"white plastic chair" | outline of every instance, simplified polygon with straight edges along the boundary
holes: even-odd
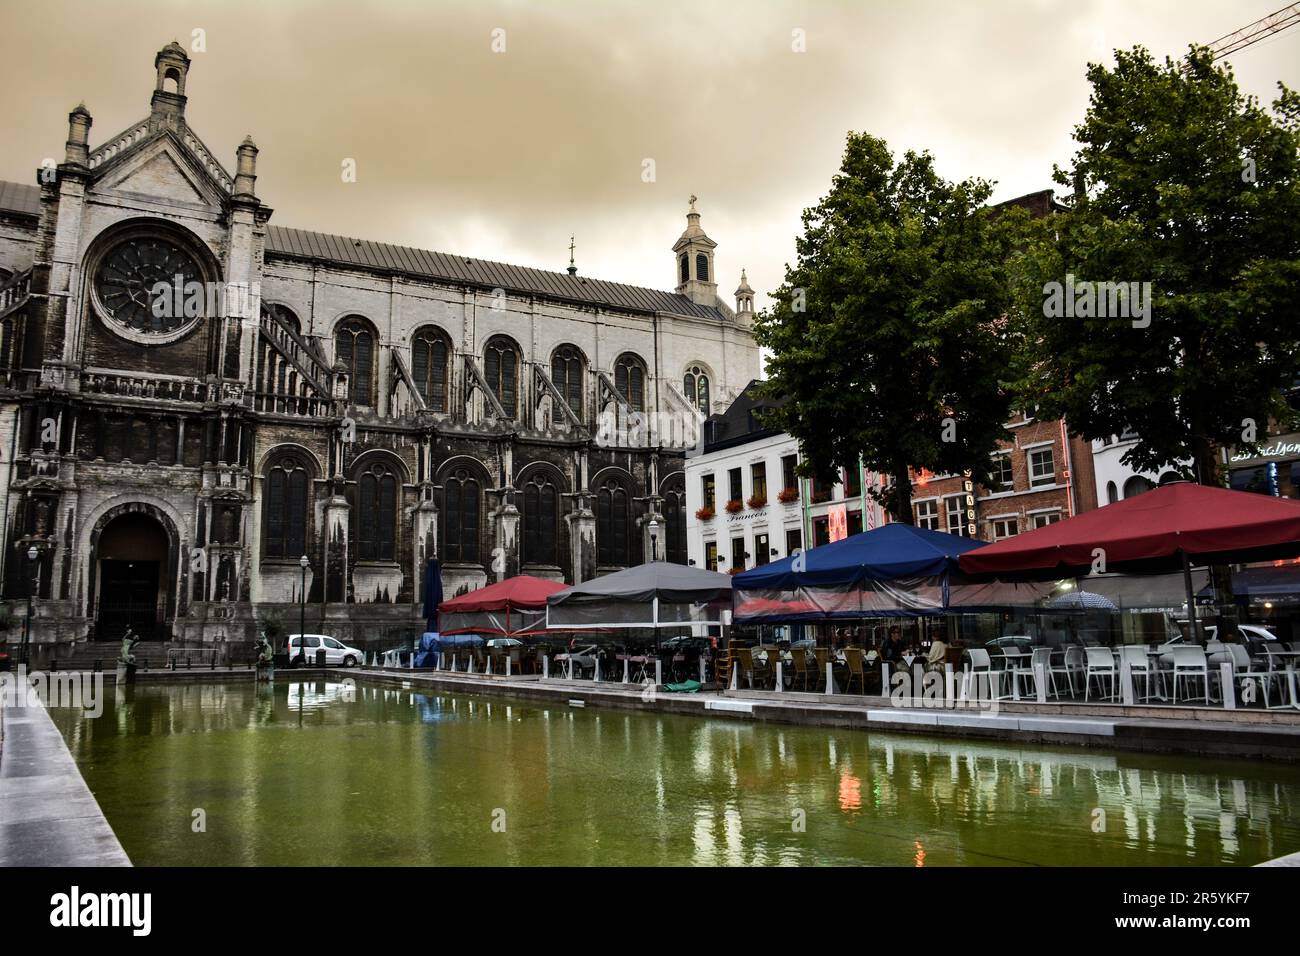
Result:
[[[1227,644],[1226,649],[1233,665],[1234,679],[1239,681],[1248,680],[1258,683],[1263,696],[1263,705],[1269,708],[1272,688],[1276,682],[1283,691],[1281,696],[1285,697],[1286,687],[1285,674],[1280,675],[1272,669],[1257,670],[1252,667],[1253,662],[1246,648],[1239,644]]]
[[[1210,703],[1208,664],[1204,650],[1201,646],[1187,645],[1173,647],[1174,701],[1191,700],[1189,688],[1195,680],[1202,680],[1204,692],[1201,698],[1206,704]],[[1180,679],[1184,690],[1189,692],[1180,698],[1179,693]]]
[[[977,691],[979,675],[984,675],[988,689],[989,699],[996,700],[1005,699],[1001,696],[1001,680],[1006,671],[993,669],[988,650],[980,648],[972,648],[967,651],[969,659],[969,665],[966,672],[966,686],[968,695],[972,688]]]
[[[1084,648],[1086,654],[1085,701],[1090,699],[1091,686],[1094,676],[1098,681],[1099,691],[1103,684],[1103,678],[1109,678],[1109,693],[1099,699],[1106,700],[1116,700],[1117,683],[1118,675],[1113,655],[1109,648],[1093,647],[1089,646]]]
[[[1144,645],[1124,645],[1119,648],[1121,660],[1127,662],[1130,674],[1134,682],[1135,693],[1139,677],[1142,681],[1142,693],[1135,698],[1140,702],[1146,702],[1159,698],[1159,684],[1160,672],[1154,667],[1151,659],[1148,655]]]

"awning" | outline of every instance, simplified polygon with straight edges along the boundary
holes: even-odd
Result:
[[[811,549],[801,554],[736,574],[734,587],[748,589],[842,586],[861,582],[937,576],[955,570],[960,555],[986,546],[984,542],[900,523],[890,523],[879,528]]]
[[[545,632],[545,615],[546,601],[549,596],[566,590],[568,586],[563,583],[526,575],[518,575],[439,604],[439,619],[442,634],[472,634],[520,637],[537,636]]]
[[[1089,573],[1099,559],[1104,559],[1106,571],[1154,572],[1178,570],[1186,560],[1197,565],[1239,563],[1300,556],[1300,501],[1179,482],[1165,485],[1146,493],[965,553],[959,559],[961,571],[974,575],[1012,575],[1021,579],[1076,576]]]
[[[626,569],[585,582],[548,598],[547,619],[549,628],[585,629],[647,627],[656,628],[715,623],[720,620],[720,609],[730,606],[732,583],[730,576],[697,568],[659,561]]]

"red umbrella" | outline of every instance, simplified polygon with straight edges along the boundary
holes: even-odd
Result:
[[[527,575],[518,575],[497,583],[472,591],[453,599],[442,602],[438,608],[440,612],[467,613],[518,608],[523,609],[545,609],[547,596],[569,588],[566,584]]]
[[[1300,501],[1179,482],[959,555],[959,569],[970,575],[995,575],[1016,579],[1037,579],[1088,574],[1101,558],[1106,571],[1151,572],[1183,569],[1189,617],[1194,634],[1196,611],[1190,571],[1191,564],[1241,563],[1300,556]]]
[[[959,555],[959,567],[964,573],[1046,578],[1088,573],[1103,550],[1106,570],[1155,572],[1179,569],[1186,561],[1199,564],[1239,563],[1300,556],[1300,501],[1194,484],[1178,482]]]

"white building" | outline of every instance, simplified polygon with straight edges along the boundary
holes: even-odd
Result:
[[[1131,431],[1121,436],[1092,442],[1093,467],[1096,487],[1097,501],[1099,507],[1151,490],[1158,485],[1182,478],[1175,470],[1167,468],[1162,472],[1142,471],[1121,462],[1122,457],[1138,442],[1138,436]]]
[[[796,475],[799,443],[790,435],[762,427],[761,412],[777,403],[757,395],[757,381],[751,383],[725,412],[707,419],[702,453],[687,458],[685,470],[688,561],[692,565],[725,572],[756,567],[808,547],[879,526],[884,521],[881,508],[865,493],[877,477],[859,468],[828,489]]]

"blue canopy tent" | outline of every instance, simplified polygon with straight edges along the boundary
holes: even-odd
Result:
[[[995,607],[1004,602],[1006,589],[1035,588],[1031,585],[967,582],[957,571],[959,555],[985,545],[980,541],[897,523],[892,523],[736,575],[733,579],[733,615],[739,624],[764,624],[875,617],[941,616],[958,604],[966,611],[980,606]]]

